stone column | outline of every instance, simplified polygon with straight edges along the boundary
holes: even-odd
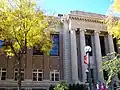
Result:
[[[84,49],[86,45],[85,42],[85,33],[84,35],[85,29],[80,29],[80,55],[81,59],[82,71],[82,81],[85,82],[86,82],[87,77],[86,74],[87,66],[88,65],[84,64],[84,57],[86,54]]]
[[[76,36],[76,31],[74,29],[70,31],[70,38],[71,42],[70,40],[71,44],[70,42],[71,48],[71,65],[72,67],[71,66],[72,70],[72,82],[74,83],[78,83],[79,82],[78,75],[78,67],[77,54],[77,49]]]
[[[114,47],[112,35],[108,34],[108,38],[109,48],[109,53],[111,53],[115,52],[114,49]]]
[[[67,83],[71,83],[71,70],[70,57],[70,37],[69,28],[69,24],[67,20],[66,19],[63,23],[63,29],[62,27],[63,32],[62,30],[63,36],[63,63],[64,75],[64,79]]]
[[[99,32],[94,32],[94,36],[95,48],[95,54],[96,56],[95,57],[97,70],[97,81],[103,81],[104,80],[103,77],[103,73],[104,72],[100,71],[102,67],[102,62],[101,49],[99,36]]]

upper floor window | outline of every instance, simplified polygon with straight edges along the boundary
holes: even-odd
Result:
[[[14,80],[17,81],[18,79],[18,69],[14,69]],[[24,69],[21,69],[21,80],[24,81]]]
[[[33,69],[33,81],[42,81],[43,79],[43,74],[42,70],[38,69]]]
[[[59,54],[59,34],[52,34],[52,38],[53,44],[52,50],[50,51],[50,55],[53,56],[58,56]]]
[[[50,72],[50,80],[53,81],[59,81],[60,76],[59,75],[59,71],[55,70],[54,70]]]
[[[7,72],[5,68],[0,68],[0,80],[6,80],[6,77],[7,73],[6,75]]]
[[[106,56],[105,47],[105,45],[104,36],[100,36],[100,39],[101,51],[102,56]]]
[[[91,35],[85,35],[85,38],[86,46],[90,46],[92,49],[91,37]],[[91,57],[92,55],[92,51],[88,54],[90,54]]]
[[[41,49],[40,46],[34,46],[33,49],[33,54],[36,55],[43,55],[43,52],[39,49]]]

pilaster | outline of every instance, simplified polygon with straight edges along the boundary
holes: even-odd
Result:
[[[94,38],[95,42],[94,40],[95,44],[95,50],[96,56],[95,54],[96,59],[95,57],[96,61],[97,73],[97,81],[103,81],[104,80],[103,77],[103,73],[104,72],[100,71],[102,67],[102,60],[101,49],[99,36],[99,32],[94,32]]]
[[[82,70],[82,81],[85,82],[86,82],[86,78],[87,78],[86,74],[87,66],[88,65],[84,64],[84,57],[86,54],[84,49],[86,44],[85,43],[85,33],[83,33],[87,30],[83,29],[80,29],[80,54],[81,58]]]
[[[108,38],[109,48],[109,53],[114,53],[116,51],[114,49],[113,38],[111,34],[108,34]]]
[[[72,29],[71,31],[70,29],[70,38],[71,52],[71,64],[72,68],[71,66],[72,74],[72,82],[74,83],[78,83],[79,82],[78,75],[78,67],[77,54],[77,49],[76,36],[76,29]]]
[[[64,19],[62,23],[63,23],[63,63],[64,75],[64,79],[67,83],[71,83],[71,67],[70,58],[71,60],[70,55],[70,38],[69,25],[70,24],[69,21],[70,20]]]

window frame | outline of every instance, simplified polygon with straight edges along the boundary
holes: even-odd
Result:
[[[7,78],[7,72],[6,68],[0,68],[0,80],[2,80],[2,73],[5,72],[6,73],[5,78],[6,79],[2,81],[5,81]],[[3,70],[4,69],[6,70]]]
[[[61,81],[60,80],[60,72],[57,70],[52,70],[54,71],[50,71],[50,81],[55,82]],[[58,80],[59,81],[56,81],[56,77],[55,76],[57,73],[59,75]],[[54,80],[52,80],[52,73],[54,76]]]
[[[32,72],[32,81],[34,81],[35,83],[35,81],[39,82],[43,81],[43,74],[43,70],[39,69],[33,69]],[[37,80],[33,80],[34,75],[33,77],[34,72],[36,74],[37,74]],[[41,73],[42,75],[42,80],[40,81],[39,79],[38,81],[39,77],[39,73]],[[35,70],[36,71],[34,71],[34,70]]]
[[[53,38],[51,39],[53,43],[52,42],[53,45],[58,44],[58,54],[51,54],[52,49],[53,51],[53,46],[50,52],[50,56],[59,56],[60,52],[60,46],[59,48],[60,44],[60,37],[59,33],[54,33],[56,34],[51,34],[51,38]],[[58,39],[58,43],[55,43],[53,39],[55,37],[52,36],[56,36],[57,34]]]
[[[18,68],[16,68],[14,69],[14,81],[18,81]],[[24,69],[21,69],[21,74],[24,74],[23,76],[23,80],[22,80],[22,78],[21,78],[21,81],[24,81],[25,80],[25,70]],[[15,73],[17,73],[17,76],[15,75]],[[15,79],[15,78],[17,78]],[[16,79],[17,79],[17,80]]]

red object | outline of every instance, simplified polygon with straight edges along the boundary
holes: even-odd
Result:
[[[88,56],[86,54],[84,57],[84,63],[87,64],[88,64]]]

